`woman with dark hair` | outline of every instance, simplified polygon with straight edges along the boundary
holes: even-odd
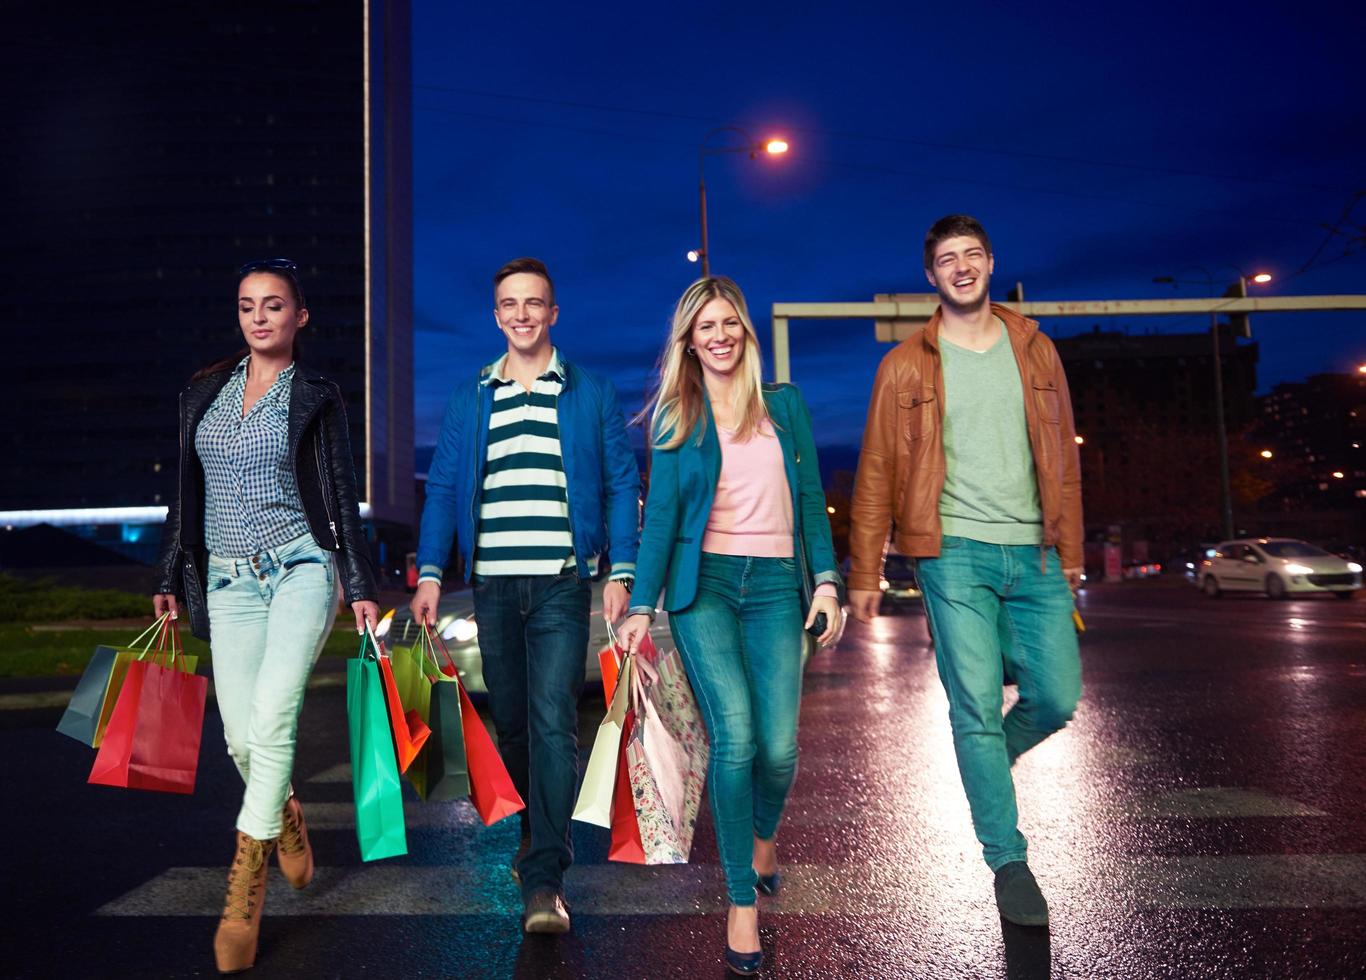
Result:
[[[247,785],[237,821],[237,845],[213,950],[220,973],[238,972],[254,965],[269,855],[275,850],[284,875],[296,889],[309,883],[314,867],[302,810],[291,789],[298,719],[307,680],[332,626],[340,592],[353,610],[358,633],[378,620],[377,591],[360,515],[344,405],[338,385],[296,363],[296,336],[309,319],[293,261],[274,259],[247,263],[238,271],[238,324],[248,347],[239,355],[198,372],[180,396],[180,452],[178,498],[169,511],[158,571],[155,613],[187,611],[194,635],[210,641],[215,688],[229,752]]]

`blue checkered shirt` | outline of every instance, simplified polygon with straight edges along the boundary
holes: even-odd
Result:
[[[195,448],[204,469],[206,489],[205,542],[210,552],[221,557],[247,557],[310,532],[288,453],[288,422],[294,367],[291,363],[243,418],[242,412],[248,357],[242,360],[203,417],[195,433]]]

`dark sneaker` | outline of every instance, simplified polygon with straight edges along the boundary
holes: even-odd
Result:
[[[558,934],[567,932],[570,928],[570,919],[567,907],[561,894],[555,888],[536,888],[526,897],[524,905],[523,925],[525,933],[539,933]]]
[[[995,895],[1000,915],[1007,921],[1021,926],[1044,927],[1048,925],[1049,917],[1047,904],[1030,870],[1024,861],[1014,861],[1003,866],[995,872]]]
[[[522,837],[519,847],[512,861],[510,868],[510,873],[513,880],[520,884],[521,880],[520,873],[518,869],[521,861],[526,855],[530,849],[531,841],[529,837]]]

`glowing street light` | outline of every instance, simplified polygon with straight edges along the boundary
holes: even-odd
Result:
[[[1344,479],[1345,475],[1343,471],[1333,471],[1331,475],[1336,479]]]
[[[1249,277],[1251,281],[1258,284],[1263,284],[1272,281],[1272,275],[1268,273],[1262,272]]]
[[[1081,435],[1075,435],[1074,440],[1077,445],[1081,445],[1085,443],[1085,438]]]
[[[1269,459],[1273,458],[1273,453],[1270,449],[1265,449],[1260,452],[1260,456],[1265,459]]]
[[[1357,373],[1364,375],[1366,375],[1366,363],[1362,363],[1357,368]]]
[[[788,141],[778,136],[772,136],[763,141],[756,140],[743,128],[736,126],[723,126],[710,131],[704,136],[699,148],[699,198],[701,235],[700,248],[688,252],[688,260],[693,263],[700,260],[702,277],[707,278],[710,274],[707,205],[704,164],[706,156],[727,153],[747,153],[750,159],[756,159],[761,152],[771,157],[788,154],[790,147]],[[719,133],[731,133],[740,137],[740,142],[735,145],[716,147],[707,145],[709,138]]]

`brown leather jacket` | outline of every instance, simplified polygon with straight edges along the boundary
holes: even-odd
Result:
[[[943,441],[943,374],[938,343],[941,313],[938,309],[925,327],[912,334],[884,357],[874,381],[852,503],[850,542],[851,566],[849,589],[878,591],[886,539],[891,528],[896,549],[911,557],[938,557],[941,540],[939,505],[946,469]],[[1020,370],[1025,396],[1025,418],[1036,471],[1043,518],[1043,545],[1056,545],[1063,568],[1083,566],[1083,528],[1079,460],[1071,403],[1062,363],[1052,342],[1038,330],[1038,323],[995,303],[992,309],[1005,325]]]

